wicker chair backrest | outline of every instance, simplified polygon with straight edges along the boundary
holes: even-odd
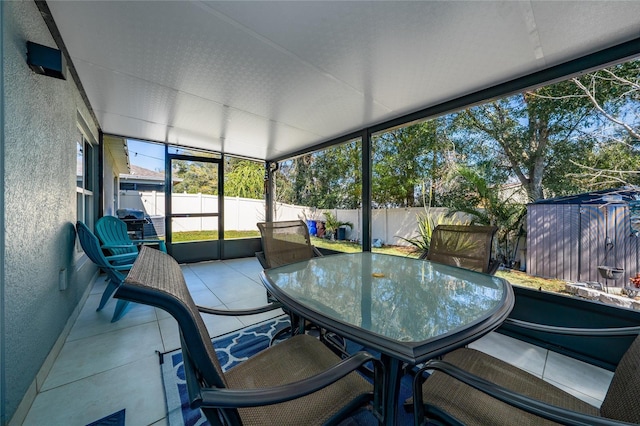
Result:
[[[178,323],[183,341],[183,354],[185,361],[189,362],[207,387],[227,387],[226,381],[214,349],[211,343],[211,338],[195,303],[187,287],[182,270],[179,265],[172,257],[165,253],[143,245],[137,259],[124,282],[118,292],[123,293],[124,298],[160,308],[171,314]]]
[[[313,247],[312,247],[308,229],[304,221],[300,220],[293,221],[269,222],[261,222],[257,224],[261,234],[264,254],[268,268],[289,264],[310,259],[314,257]]]
[[[493,226],[440,225],[438,225],[433,232],[427,257],[427,260],[477,271],[481,272],[488,273],[490,265],[493,240],[497,227]]]

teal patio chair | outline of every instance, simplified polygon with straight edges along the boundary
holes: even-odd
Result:
[[[104,255],[98,239],[83,222],[78,221],[76,227],[79,240],[84,251],[92,262],[107,274],[107,286],[102,295],[97,311],[102,310],[111,296],[122,283],[136,258],[139,253],[125,253],[108,256]],[[125,314],[130,302],[120,299],[118,299],[116,306],[111,322],[116,322]]]
[[[105,216],[96,221],[96,233],[102,244],[102,248],[106,250],[113,255],[132,253],[138,254],[138,246],[143,244],[158,245],[160,251],[167,252],[165,242],[159,239],[133,240],[128,235],[126,223],[114,216]]]

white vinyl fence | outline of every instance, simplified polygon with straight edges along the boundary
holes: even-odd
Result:
[[[387,208],[374,210],[372,217],[372,239],[388,245],[409,245],[399,237],[410,238],[418,234],[417,216],[425,213],[425,209],[421,207],[413,208]],[[362,213],[360,209],[336,209],[326,210],[280,203],[276,203],[274,221],[302,219],[307,220],[326,221],[325,211],[332,213],[339,222],[353,222],[354,228],[346,231],[346,240],[361,241]],[[265,200],[250,199],[235,197],[225,197],[225,230],[257,230],[256,223],[265,221]],[[120,208],[142,209],[151,219],[165,216],[164,192],[156,192],[120,191]],[[214,212],[217,205],[217,196],[198,194],[173,194],[173,213],[199,213],[203,211]],[[173,231],[217,230],[217,218],[176,218],[173,223]],[[433,208],[429,212],[433,217],[444,213],[447,209]]]
[[[264,200],[251,199],[235,197],[225,197],[224,203],[225,221],[225,229],[242,231],[251,230],[257,230],[256,223],[264,221],[265,204]],[[165,197],[163,192],[156,192],[120,191],[120,208],[130,208],[144,211],[151,218],[165,216]],[[201,194],[173,194],[172,201],[173,214],[190,213],[217,212],[218,200],[216,196]],[[174,232],[209,230],[218,230],[216,217],[208,218],[175,218],[172,224]]]

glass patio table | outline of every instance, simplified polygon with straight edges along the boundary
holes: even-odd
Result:
[[[366,252],[326,256],[262,271],[261,279],[272,295],[296,314],[326,329],[380,353],[387,385],[384,404],[384,424],[395,424],[397,402],[404,363],[414,365],[438,356],[469,343],[498,327],[507,318],[514,304],[513,290],[508,282],[498,277],[449,266],[412,258]]]

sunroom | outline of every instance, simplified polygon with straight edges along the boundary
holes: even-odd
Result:
[[[111,323],[110,312],[96,312],[93,303],[105,280],[77,243],[74,225],[79,219],[92,228],[97,220],[126,206],[122,180],[151,148],[160,152],[158,169],[164,176],[161,210],[146,213],[160,223],[169,252],[200,285],[202,302],[243,309],[267,299],[255,254],[261,247],[260,237],[233,234],[247,229],[233,221],[231,202],[242,196],[225,187],[232,171],[243,176],[238,164],[248,163],[263,176],[261,199],[249,209],[265,222],[283,219],[284,206],[302,198],[293,195],[313,192],[309,185],[282,189],[287,170],[296,161],[341,147],[336,157],[325,157],[325,170],[341,161],[351,165],[350,188],[356,188],[350,203],[336,201],[340,188],[323,189],[335,198],[325,208],[309,200],[301,217],[327,222],[324,210],[351,224],[347,235],[364,254],[397,234],[392,230],[383,234],[378,208],[401,205],[399,201],[379,200],[384,135],[417,123],[428,123],[469,108],[640,58],[640,4],[624,1],[580,2],[497,1],[479,2],[270,2],[151,1],[141,2],[0,1],[2,54],[0,118],[3,124],[0,168],[3,178],[0,242],[2,316],[0,320],[0,423],[5,424],[87,424],[126,408],[126,424],[169,424],[159,373],[149,363],[156,353],[175,349],[177,332],[161,312],[136,305],[119,322]],[[639,313],[516,287],[512,317],[529,321],[588,327],[638,326]],[[606,339],[554,336],[505,324],[496,339],[511,336],[517,356],[542,348],[537,357],[547,358],[549,350],[596,367],[606,383],[632,339],[627,336],[611,346]],[[215,238],[178,240],[178,229],[193,212],[175,209],[184,177],[170,175],[184,163],[212,166],[218,179],[216,205],[198,217],[215,223]],[[261,317],[246,321],[233,318],[218,329],[220,335],[265,319]],[[405,192],[406,205],[424,207],[417,199],[429,193],[418,186]],[[39,63],[27,43],[45,48],[54,59]],[[83,372],[79,365],[90,360],[104,367]],[[137,399],[144,388],[155,396]],[[248,298],[226,298],[243,290]],[[238,287],[222,290],[227,282],[239,282]],[[134,370],[142,375],[128,381]],[[578,317],[584,324],[567,322]],[[117,334],[136,329],[138,334]],[[64,358],[72,352],[81,358]]]

